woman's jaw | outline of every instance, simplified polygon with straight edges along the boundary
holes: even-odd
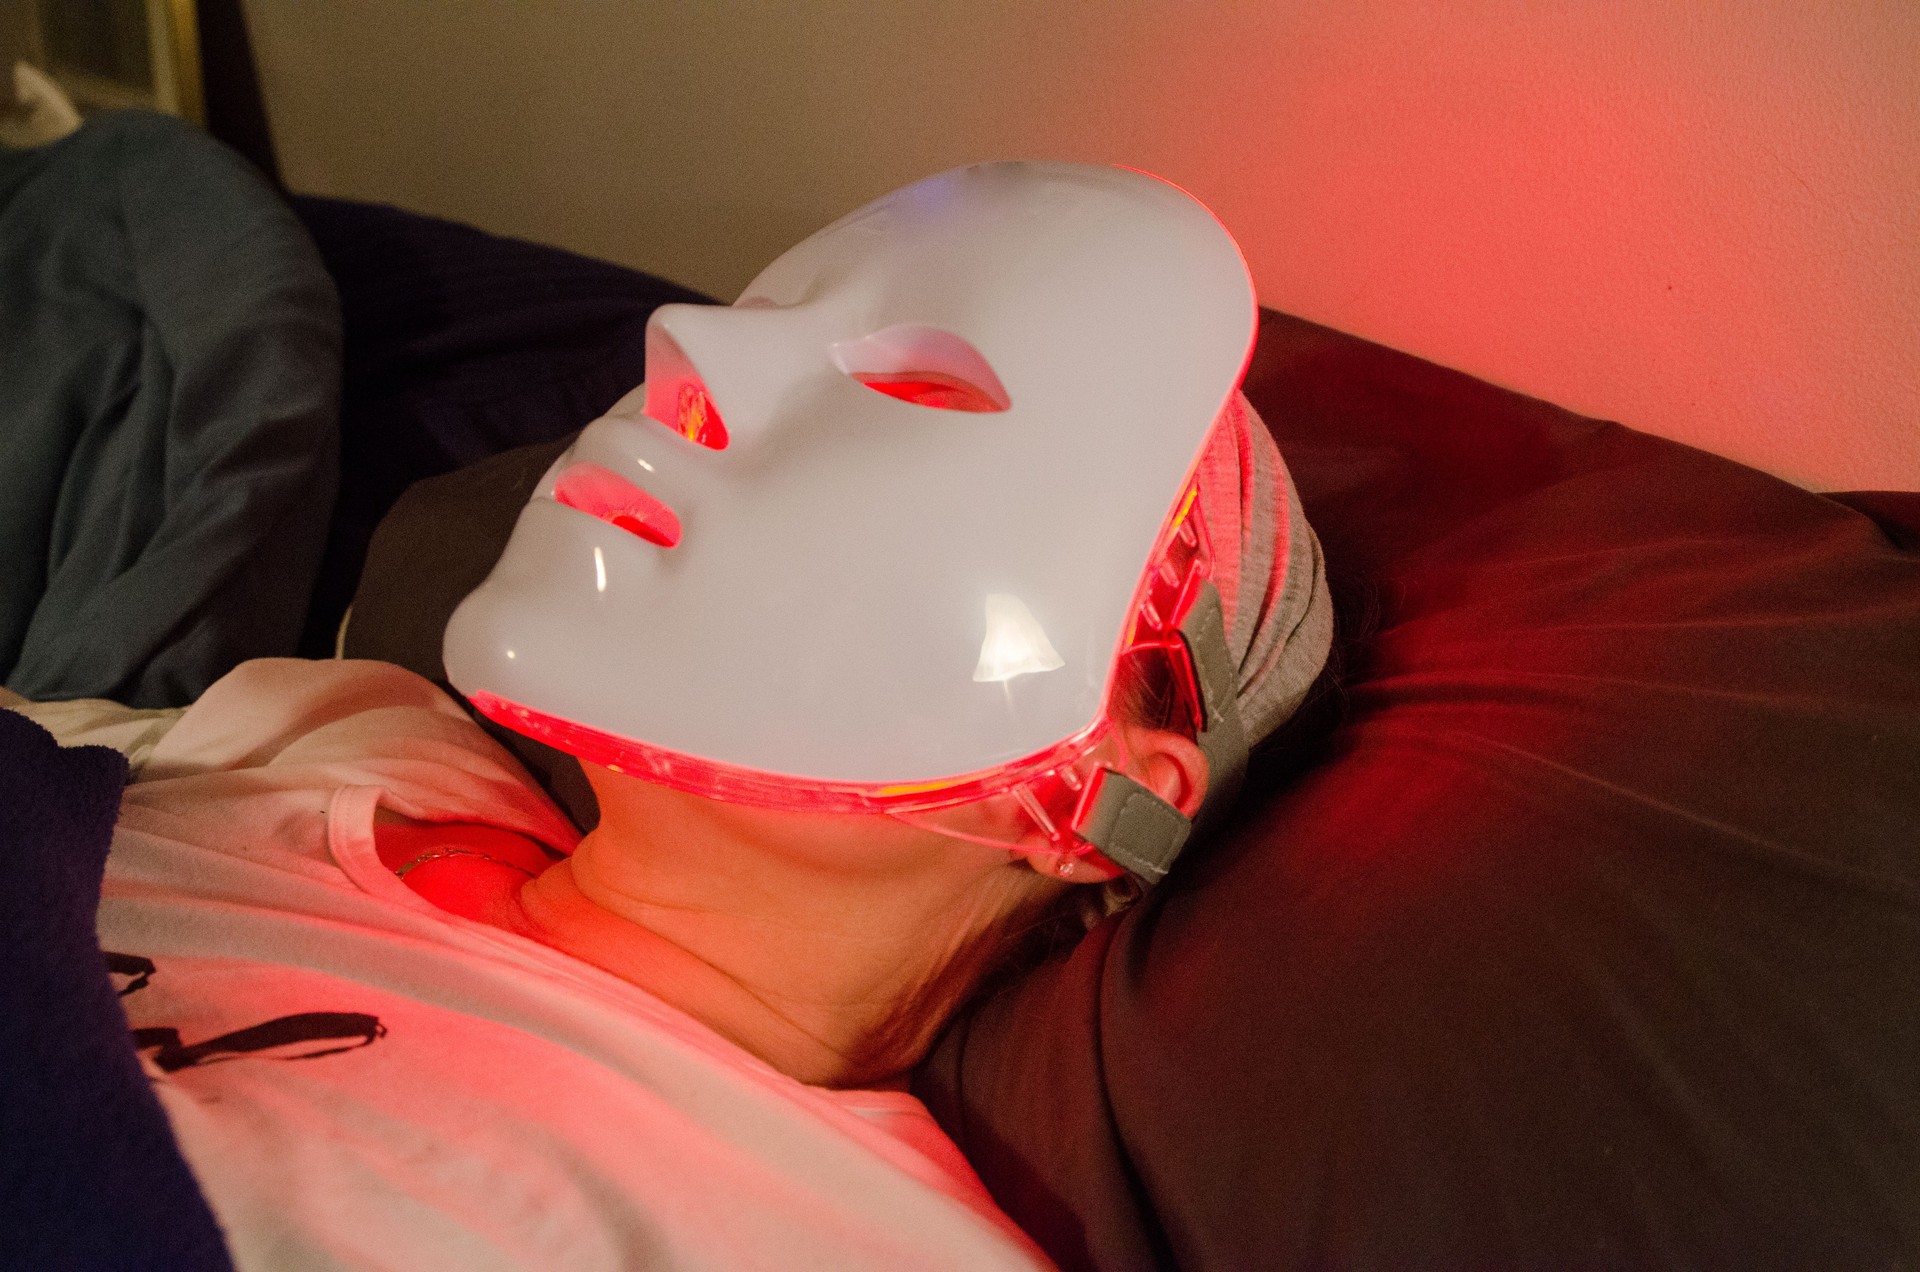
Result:
[[[824,1086],[875,1085],[897,1078],[918,1061],[992,960],[991,950],[1040,917],[1071,883],[1099,881],[1108,875],[1090,862],[1062,874],[1045,838],[1036,834],[1023,851],[985,847],[882,815],[773,810],[720,802],[587,764],[602,818],[574,854],[522,888],[519,905],[524,933],[641,986],[792,1077]],[[1205,762],[1188,738],[1142,729],[1129,768],[1177,806],[1196,809],[1205,786]]]

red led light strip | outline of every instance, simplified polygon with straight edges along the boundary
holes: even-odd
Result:
[[[763,807],[842,812],[880,812],[944,807],[994,795],[1072,764],[1097,747],[1110,728],[1104,718],[1062,743],[989,771],[931,783],[851,783],[772,773],[657,748],[526,707],[485,691],[475,691],[468,701],[491,720],[594,764],[712,798]]]

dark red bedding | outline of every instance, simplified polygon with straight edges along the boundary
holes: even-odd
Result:
[[[1920,576],[1914,496],[1820,497],[1702,452],[1571,414],[1340,334],[1269,313],[1247,390],[1281,442],[1349,613],[1372,608],[1374,626],[1346,672],[1347,715],[1293,779],[1255,790],[1237,825],[1138,908],[954,1027],[915,1083],[1004,1205],[1065,1267],[1903,1267],[1920,1258]]]

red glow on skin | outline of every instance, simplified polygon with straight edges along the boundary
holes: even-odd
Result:
[[[373,832],[377,856],[414,892],[441,909],[475,920],[520,931],[513,902],[520,886],[557,860],[533,838],[497,827],[470,823],[422,823],[403,818],[383,808],[376,810]]]

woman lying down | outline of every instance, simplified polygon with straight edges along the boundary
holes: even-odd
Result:
[[[449,677],[481,713],[582,757],[602,814],[584,838],[461,708],[418,677],[382,663],[273,660],[241,665],[184,712],[132,713],[94,702],[24,707],[72,741],[118,738],[135,763],[110,858],[98,927],[150,1077],[239,1267],[1031,1266],[1045,1259],[1001,1214],[903,1081],[966,995],[1028,934],[1069,913],[1099,913],[1165,876],[1194,824],[1230,802],[1249,747],[1295,709],[1327,655],[1331,619],[1318,551],[1269,436],[1236,390],[1253,338],[1255,304],[1237,248],[1204,208],[1171,186],[1132,171],[997,163],[932,177],[854,213],[774,261],[733,307],[664,306],[649,327],[649,382],[588,427],[537,488],[492,576],[459,608],[445,636]]]

